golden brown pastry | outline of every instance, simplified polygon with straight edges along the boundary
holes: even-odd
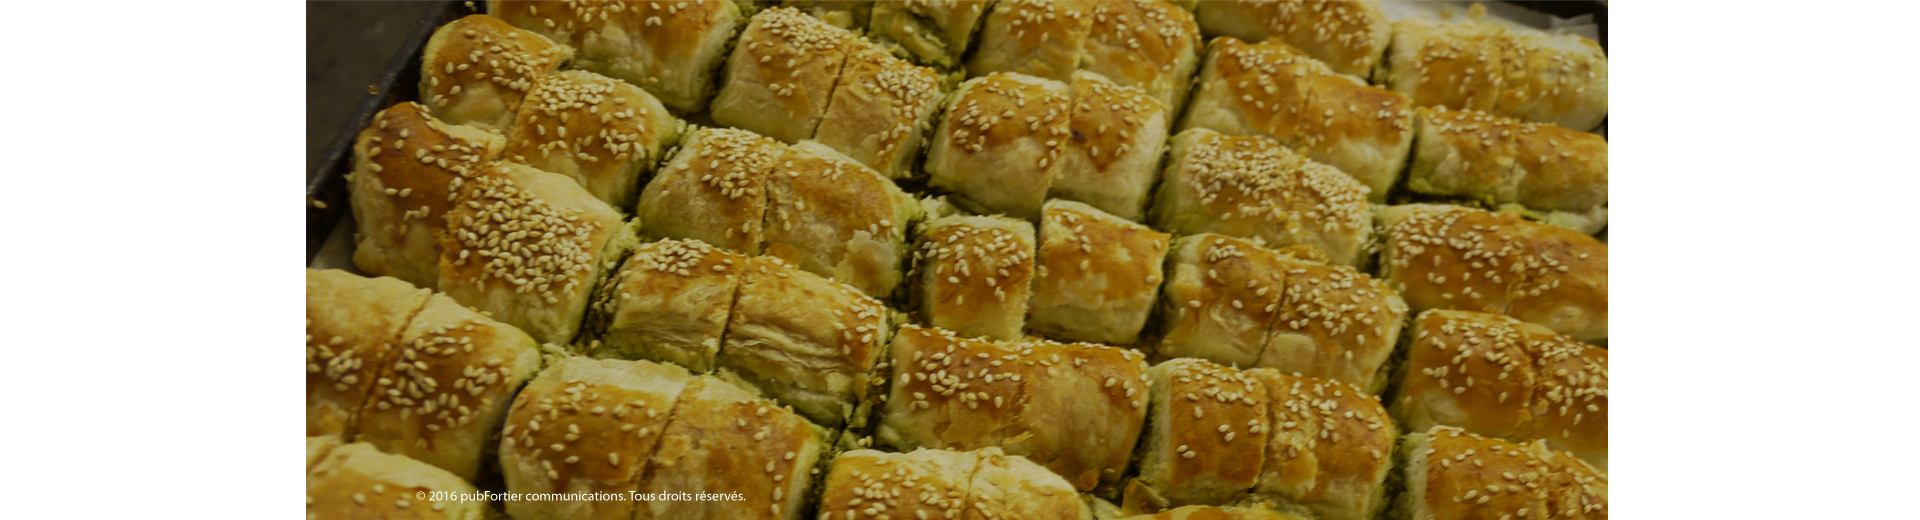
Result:
[[[644,234],[652,239],[671,238],[699,240],[718,247],[750,254],[759,254],[763,238],[767,177],[786,149],[775,141],[747,131],[719,128],[702,128],[694,131],[684,141],[679,152],[663,165],[643,191],[636,212]]]
[[[812,487],[815,461],[825,454],[824,432],[794,413],[709,375],[693,379],[682,392],[656,448],[647,459],[647,468],[638,491],[643,494],[686,493],[740,493],[743,501],[640,500],[636,505],[636,519],[688,520],[799,520]]]
[[[1167,263],[1171,271],[1162,292],[1161,335],[1158,354],[1165,357],[1194,357],[1235,366],[1254,366],[1266,348],[1268,328],[1279,312],[1284,299],[1289,265],[1276,253],[1244,240],[1215,234],[1201,234],[1182,238],[1173,242]]]
[[[1366,260],[1365,247],[1372,231],[1368,221],[1372,211],[1367,202],[1367,188],[1333,168],[1314,162],[1266,138],[1223,135],[1203,128],[1183,132],[1172,139],[1169,164],[1149,216],[1149,222],[1178,236],[1209,232],[1260,240],[1273,247],[1306,245],[1321,249],[1334,264],[1355,265]]]
[[[1164,276],[1164,262],[1172,236],[1122,219],[1079,202],[1052,200],[1046,203],[1040,229],[1037,262],[1026,326],[1032,331],[1057,339],[1126,345],[1136,342],[1158,297]]]
[[[371,393],[359,411],[355,441],[370,443],[383,451],[423,461],[470,481],[478,477],[483,463],[494,453],[493,437],[503,423],[514,393],[531,377],[541,363],[537,343],[524,332],[481,315],[442,295],[434,295],[412,319],[396,342],[390,360],[382,366]]]
[[[978,214],[1000,214],[1035,221],[1050,185],[1063,166],[1061,156],[1070,140],[1070,89],[1063,83],[1024,75],[1000,73],[969,80],[960,86],[932,141],[925,167],[930,175],[930,187],[954,192],[953,204]]]
[[[307,339],[306,343],[307,435],[350,437],[362,404],[366,400],[409,320],[425,306],[431,293],[392,278],[364,278],[339,270],[308,270],[307,275]]]
[[[1416,143],[1407,187],[1416,193],[1469,199],[1495,207],[1523,212],[1544,222],[1592,234],[1606,227],[1607,183],[1607,140],[1597,135],[1472,111],[1422,107],[1416,111]]]
[[[1406,489],[1396,501],[1394,517],[1424,520],[1502,518],[1538,520],[1564,518],[1607,518],[1607,476],[1571,456],[1546,449],[1538,443],[1516,444],[1472,434],[1454,427],[1438,426],[1427,431],[1408,434],[1401,444],[1407,456],[1404,467]]]
[[[603,323],[594,357],[673,362],[697,372],[711,372],[732,308],[742,272],[746,270],[748,257],[694,240],[664,240],[639,245],[602,291],[595,312]]]
[[[799,10],[824,22],[835,27],[848,30],[857,34],[864,31],[870,21],[871,12],[875,4],[874,0],[781,0],[780,6]]]
[[[836,428],[855,418],[855,406],[868,400],[874,368],[882,356],[890,330],[886,307],[878,300],[861,294],[856,288],[801,270],[774,257],[749,258],[716,363],[817,423]]]
[[[709,108],[714,121],[722,125],[748,130],[787,143],[811,138],[825,110],[855,35],[790,8],[772,8],[754,15],[735,44],[725,72],[726,81]]]
[[[682,368],[642,361],[602,360],[562,357],[534,378],[516,397],[501,435],[500,462],[509,493],[593,493],[628,494],[638,490],[648,461],[667,433],[671,411],[693,378]],[[506,501],[506,512],[516,519],[630,519],[639,505],[629,500],[599,501]]]
[[[1590,39],[1571,34],[1551,35],[1530,29],[1510,28],[1483,21],[1445,22],[1408,18],[1395,23],[1387,58],[1375,79],[1395,91],[1406,95],[1417,105],[1482,111],[1531,122],[1551,124],[1578,131],[1589,131],[1603,121],[1607,112],[1607,61],[1604,49]]]
[[[491,517],[485,500],[474,486],[456,476],[438,468],[402,456],[386,454],[365,443],[352,443],[330,450],[307,472],[307,518],[318,520],[366,519],[420,520],[481,520]]]
[[[306,469],[310,472],[314,465],[318,463],[327,453],[343,444],[341,437],[336,435],[324,435],[307,437],[307,456]]]
[[[1081,201],[1128,220],[1142,220],[1149,193],[1158,177],[1166,140],[1167,114],[1163,105],[1138,89],[1119,86],[1096,74],[1081,71],[1073,76],[1070,138],[1060,156],[1058,174],[1048,189],[1047,197]]]
[[[533,32],[519,29],[491,16],[476,13],[437,28],[423,52],[420,98],[436,117],[451,124],[472,126],[499,131],[511,122],[522,100],[541,78],[556,71],[573,58],[573,48]]]
[[[956,215],[927,222],[918,234],[914,256],[912,300],[922,322],[954,331],[965,337],[984,337],[1008,341],[1020,339],[1035,271],[1035,241],[1033,225],[1009,218]]]
[[[1283,252],[1278,263],[1286,268],[1284,295],[1278,303],[1278,310],[1268,331],[1266,344],[1254,366],[1277,368],[1284,373],[1334,380],[1355,385],[1374,395],[1384,390],[1390,375],[1382,369],[1393,352],[1408,310],[1405,300],[1385,283],[1352,268],[1288,259]]]
[[[1209,34],[1230,36],[1249,42],[1276,40],[1304,51],[1315,59],[1324,62],[1340,74],[1366,79],[1379,61],[1389,43],[1391,27],[1379,4],[1372,0],[1211,0],[1198,2],[1194,9],[1198,25]]]
[[[1374,518],[1387,507],[1386,482],[1392,463],[1397,432],[1382,403],[1359,386],[1309,377],[1292,376],[1270,367],[1246,371],[1261,381],[1269,397],[1269,443],[1258,484],[1252,490],[1254,496],[1278,502],[1281,506],[1327,520],[1354,520]]]
[[[1192,358],[1178,358],[1161,363],[1150,370],[1150,418],[1139,461],[1139,479],[1175,505],[1228,502],[1259,482],[1266,454],[1270,424],[1268,419],[1269,393],[1258,378],[1241,371]]]
[[[643,178],[660,161],[667,147],[678,141],[685,124],[670,114],[660,102],[647,92],[624,82],[583,71],[564,71],[542,78],[524,102],[507,133],[508,139],[502,158],[571,177],[599,199],[616,208],[632,208]]]
[[[1477,434],[1515,441],[1542,439],[1550,449],[1569,452],[1600,469],[1607,468],[1607,350],[1573,341],[1541,327],[1504,316],[1463,311],[1429,310],[1414,321],[1413,338],[1392,411],[1411,431],[1422,431],[1436,425],[1457,426]]]
[[[959,65],[960,58],[970,46],[974,32],[991,1],[987,0],[891,0],[875,2],[867,35],[878,43],[896,53],[910,57],[917,62],[950,70]]]
[[[1412,136],[1412,106],[1406,97],[1389,90],[1369,86],[1355,78],[1340,74],[1291,46],[1277,42],[1250,44],[1224,37],[1213,39],[1197,83],[1196,91],[1179,128],[1205,128],[1231,135],[1256,135],[1269,137],[1317,162],[1333,166],[1368,187],[1371,201],[1382,202],[1404,167]]]
[[[1099,74],[1120,85],[1139,88],[1165,107],[1183,107],[1201,44],[1200,33],[1190,12],[1164,0],[1121,0],[1094,2],[1090,33],[1082,45],[1079,70]]]
[[[975,449],[998,446],[1009,454],[1024,456],[1064,477],[1081,491],[1119,480],[1140,433],[1146,412],[1146,366],[1143,355],[1126,349],[1085,344],[1063,344],[1032,338],[1015,345],[963,338],[950,331],[908,325],[898,332],[891,347],[895,368],[888,408],[876,435],[882,443],[904,451],[916,448]]]
[[[1446,22],[1417,18],[1408,18],[1394,23],[1392,40],[1382,69],[1374,79],[1387,88],[1404,95],[1418,106],[1438,106],[1452,109],[1491,110],[1498,98],[1505,78],[1500,41],[1504,29],[1492,23]]]
[[[684,113],[705,111],[714,92],[717,73],[737,32],[748,19],[740,3],[723,0],[675,1],[670,2],[637,0],[601,2],[583,2],[571,0],[513,1],[489,0],[488,12],[508,23],[575,47],[577,54],[572,66],[636,84],[660,99],[667,106]]]
[[[994,73],[1016,73],[1063,82],[1070,81],[1074,71],[1078,69],[1082,46],[1092,29],[1093,9],[1099,2],[1088,0],[1000,0],[994,4],[981,25],[977,47],[973,50],[967,66],[968,76],[984,76]]]
[[[1534,30],[1515,29],[1506,31],[1501,41],[1502,61],[1505,74],[1500,94],[1493,107],[1494,113],[1527,121],[1552,124],[1572,130],[1587,131],[1597,127],[1607,116],[1607,58],[1604,50],[1597,42],[1579,35],[1565,34],[1554,35]]]
[[[885,299],[902,282],[908,252],[907,231],[924,216],[920,203],[888,179],[818,143],[805,141],[788,149],[769,179],[765,227],[766,252],[788,259],[802,269],[853,286],[868,295]]]
[[[445,124],[433,118],[421,104],[400,103],[381,111],[357,137],[354,146],[354,171],[350,179],[350,194],[357,230],[353,261],[360,271],[377,276],[391,276],[427,289],[438,287],[439,238],[445,231],[445,218],[454,203],[448,195],[499,155],[504,142],[496,135],[470,127]]]
[[[943,95],[940,76],[934,69],[918,66],[892,56],[867,40],[855,38],[835,89],[812,139],[892,179],[908,178],[926,140],[924,135],[932,128]]]
[[[1415,204],[1390,207],[1378,216],[1385,242],[1381,260],[1382,279],[1401,293],[1415,313],[1431,309],[1457,309],[1508,315],[1581,341],[1604,341],[1607,335],[1607,246],[1593,238],[1568,229],[1525,221],[1511,212],[1491,212],[1454,206]]]
[[[1021,457],[1004,455],[996,448],[971,451],[919,450],[908,453],[887,453],[870,450],[854,450],[837,456],[827,477],[819,511],[819,520],[853,520],[886,516],[894,518],[1092,520],[1092,514],[1063,479]]]
[[[520,328],[542,343],[568,343],[578,331],[592,291],[634,240],[632,230],[623,225],[620,213],[594,197],[570,178],[510,162],[496,162],[459,186],[453,210],[447,215],[448,232],[442,239],[440,291],[462,304],[490,314],[492,318]]]

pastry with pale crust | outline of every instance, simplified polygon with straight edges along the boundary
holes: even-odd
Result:
[[[1297,154],[1273,141],[1259,137],[1231,136],[1196,128],[1175,136],[1171,144],[1170,159],[1147,221],[1155,227],[1181,236],[1209,232],[1259,240],[1272,247],[1303,245],[1320,249],[1334,265],[1356,265],[1368,259],[1364,249],[1373,231],[1368,222],[1373,210],[1367,203],[1368,188],[1335,169]]]
[[[1174,505],[1228,503],[1259,482],[1272,426],[1268,417],[1269,393],[1260,379],[1251,374],[1198,359],[1178,357],[1155,366],[1149,371],[1151,404],[1146,435],[1139,450],[1138,479]]]
[[[991,0],[890,0],[875,2],[867,35],[882,46],[919,63],[950,69],[957,67],[963,54],[968,49],[987,7],[992,5]]]
[[[592,353],[596,357],[671,362],[698,372],[712,371],[736,295],[740,278],[749,257],[693,240],[663,240],[639,245],[601,291],[592,317],[598,343]]]
[[[1537,520],[1565,518],[1576,519],[1603,519],[1607,517],[1607,476],[1571,455],[1547,449],[1538,443],[1517,444],[1473,434],[1457,428],[1438,425],[1430,430],[1408,434],[1401,442],[1406,461],[1400,465],[1405,477],[1405,490],[1395,501],[1391,517],[1423,520],[1502,518]]]
[[[1090,33],[1082,45],[1078,70],[1099,74],[1120,85],[1139,88],[1166,107],[1170,107],[1167,124],[1184,103],[1202,43],[1200,32],[1190,12],[1164,0],[1122,0],[1095,2]]]
[[[1358,520],[1375,518],[1388,506],[1387,479],[1392,466],[1397,430],[1381,401],[1359,386],[1316,378],[1288,375],[1279,370],[1264,368],[1247,371],[1261,381],[1269,396],[1269,421],[1272,428],[1259,482],[1251,491],[1255,497],[1276,502],[1280,507],[1327,520]]]
[[[924,215],[920,202],[880,174],[816,142],[805,141],[788,148],[769,177],[764,249],[767,253],[787,260],[806,271],[850,285],[868,295],[886,299],[903,280],[908,250],[907,233]]]
[[[828,472],[819,508],[818,520],[853,520],[886,516],[896,518],[1093,520],[1092,513],[1062,478],[1022,457],[1005,455],[996,447],[972,451],[918,450],[908,453],[887,453],[870,450],[855,450],[839,455]]]
[[[874,366],[882,359],[890,330],[887,306],[850,286],[799,269],[774,257],[762,256],[747,261],[716,365],[757,386],[760,390],[817,423],[834,428],[864,419],[855,409],[870,401]]]
[[[815,461],[826,455],[825,432],[791,411],[711,376],[694,378],[680,394],[657,445],[649,457],[638,491],[643,494],[703,492],[712,493],[739,493],[745,500],[640,500],[636,505],[635,519],[686,520],[801,520],[814,480]]]

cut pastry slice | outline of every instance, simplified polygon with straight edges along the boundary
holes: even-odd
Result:
[[[1167,116],[1163,105],[1142,91],[1117,85],[1096,74],[1081,72],[1074,75],[1070,121],[1070,136],[1060,157],[1059,174],[1048,187],[1048,197],[1080,201],[1126,219],[1138,221],[1144,217],[1147,199],[1158,176],[1166,139]]]
[[[983,76],[994,73],[1017,73],[1059,81],[1069,81],[1079,64],[1081,47],[1092,30],[1094,6],[1100,2],[1085,0],[1002,0],[995,3],[983,22],[978,37],[978,46],[972,53],[967,67],[969,76]]]
[[[1055,199],[1047,203],[1041,223],[1036,269],[1026,326],[1034,332],[1057,339],[1125,345],[1136,343],[1159,295],[1171,236],[1122,219],[1082,203]]]
[[[796,268],[773,257],[753,257],[747,264],[716,363],[817,423],[836,428],[865,415],[856,413],[856,407],[868,401],[874,366],[880,361],[890,330],[886,307],[878,300],[864,295],[854,288]]]
[[[508,492],[522,494],[547,493],[605,493],[629,496],[639,488],[648,461],[665,436],[674,406],[693,379],[684,369],[649,362],[562,357],[534,378],[516,397],[501,434],[500,463]],[[560,519],[565,518],[630,519],[639,505],[629,500],[594,501],[579,500],[507,501],[507,514],[519,519]]]
[[[692,240],[665,240],[639,245],[603,291],[594,313],[602,321],[595,357],[672,362],[698,372],[711,372],[730,315],[742,272],[748,267],[748,257]]]
[[[1181,236],[1209,232],[1259,240],[1272,247],[1303,245],[1320,249],[1333,264],[1357,265],[1368,259],[1364,249],[1373,229],[1368,223],[1373,210],[1367,203],[1368,188],[1335,169],[1310,160],[1270,140],[1256,137],[1228,136],[1201,128],[1183,132],[1173,138],[1169,164],[1148,220],[1156,227]]]
[[[307,432],[308,436],[336,436],[349,439],[362,406],[373,392],[373,386],[412,317],[426,306],[430,292],[387,277],[369,279],[338,270],[308,270],[306,274],[306,358]]]
[[[1389,207],[1378,218],[1386,244],[1381,259],[1382,279],[1402,294],[1414,313],[1432,309],[1467,310],[1507,315],[1539,325],[1582,342],[1603,342],[1607,336],[1607,244],[1573,230],[1527,221],[1512,213],[1486,211],[1455,206],[1412,204]]]
[[[577,48],[574,67],[612,77],[640,87],[655,95],[666,105],[684,113],[705,111],[715,91],[715,79],[738,30],[748,20],[742,4],[730,1],[618,2],[581,2],[566,0],[512,1],[489,0],[487,11],[513,25]]]
[[[920,203],[889,180],[819,143],[805,141],[787,150],[769,179],[765,239],[768,253],[790,256],[801,269],[851,285],[868,295],[883,299],[890,295],[902,281],[908,252],[907,231],[924,216]]]
[[[738,493],[742,500],[640,500],[636,505],[636,519],[687,520],[799,520],[812,488],[816,460],[825,455],[825,430],[817,428],[797,414],[712,376],[694,378],[680,395],[657,447],[646,461],[647,468],[638,491],[643,494],[687,493],[691,492]]]
[[[400,103],[381,111],[357,137],[354,146],[354,172],[350,178],[350,199],[357,229],[353,261],[358,270],[376,276],[391,276],[428,290],[438,287],[439,238],[446,232],[446,218],[454,204],[451,194],[498,156],[504,144],[499,136],[470,127],[445,124],[433,118],[421,104]]]
[[[509,124],[522,101],[541,78],[554,72],[573,58],[573,49],[560,41],[552,40],[537,33],[517,28],[491,16],[476,13],[437,28],[423,52],[420,98],[436,117],[449,123],[501,131]]]
[[[1194,10],[1198,24],[1207,34],[1230,36],[1249,43],[1275,40],[1300,49],[1316,59],[1328,63],[1336,72],[1365,80],[1378,63],[1394,32],[1384,12],[1375,0],[1220,0],[1195,2]]]
[[[944,94],[940,75],[933,69],[918,66],[893,56],[866,40],[855,38],[831,98],[812,139],[878,172],[889,179],[901,179],[909,177],[933,126]],[[900,2],[881,2],[882,7]]]
[[[1062,156],[1070,139],[1070,91],[1066,84],[1025,75],[1001,73],[969,80],[960,86],[931,143],[926,164],[930,187],[953,192],[953,204],[978,214],[1002,214],[1031,221],[1037,219],[1047,191],[1062,167]]]
[[[924,323],[954,331],[965,337],[984,337],[1008,341],[1020,339],[1035,271],[1035,240],[1033,226],[1026,222],[1003,217],[956,215],[931,221],[920,230],[916,244],[912,302]]]
[[[771,8],[754,15],[735,44],[725,72],[726,81],[710,107],[712,118],[719,124],[751,131],[789,144],[812,137],[823,115],[855,35],[791,8]]]
[[[585,71],[565,71],[543,78],[529,95],[506,133],[509,137],[502,158],[571,177],[597,198],[616,208],[631,208],[644,178],[661,159],[667,147],[678,141],[685,124],[671,115],[655,97],[629,84]]]
[[[679,151],[658,172],[642,192],[636,212],[647,237],[654,239],[673,238],[698,240],[721,248],[757,255],[763,242],[767,176],[787,150],[777,142],[747,131],[721,128],[702,128],[694,131],[685,139]]]

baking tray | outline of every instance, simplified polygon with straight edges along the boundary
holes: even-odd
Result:
[[[340,226],[351,218],[345,177],[352,169],[352,147],[354,139],[379,111],[398,103],[417,100],[423,49],[437,27],[466,15],[484,12],[484,2],[435,1],[395,52],[382,72],[373,80],[367,93],[352,109],[351,115],[310,169],[307,180],[307,265],[317,267],[347,267],[350,251],[332,251],[316,266],[316,259],[327,245],[350,247],[351,240],[330,240],[334,235],[351,232],[351,226]],[[1582,21],[1578,17],[1591,16],[1583,22],[1596,25],[1598,42],[1605,48],[1607,41],[1607,7],[1605,1],[1520,1],[1488,3],[1490,15],[1512,18],[1516,15],[1549,16],[1553,19]],[[1463,14],[1471,2],[1436,2],[1422,7],[1449,8]],[[1547,26],[1546,19],[1530,19],[1528,25]]]

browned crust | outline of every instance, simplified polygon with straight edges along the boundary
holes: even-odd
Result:
[[[1072,105],[1069,128],[1072,153],[1078,153],[1094,167],[1094,172],[1085,172],[1100,176],[1107,175],[1111,164],[1135,151],[1133,147],[1140,143],[1134,137],[1141,132],[1164,132],[1164,118],[1156,119],[1156,115],[1164,116],[1165,109],[1160,102],[1138,89],[1120,86],[1108,81],[1080,77],[1071,85]],[[1070,176],[1076,172],[1065,172]]]
[[[839,280],[872,295],[887,296],[899,279],[899,254],[887,257],[897,261],[892,265],[873,265],[865,248],[856,249],[852,244],[869,242],[889,244],[890,251],[903,251],[909,223],[894,221],[901,218],[899,206],[911,200],[891,182],[859,164],[813,152],[833,153],[815,148],[816,144],[804,143],[800,146],[787,149],[770,176],[770,193],[765,221],[766,244],[784,244],[795,247],[807,256],[799,263],[802,268],[823,276],[834,277],[843,260],[855,255],[862,272],[850,273],[856,278]]]
[[[1492,109],[1495,113],[1530,121],[1549,123],[1576,130],[1588,130],[1599,124],[1606,116],[1607,59],[1604,48],[1594,41],[1583,36],[1568,34],[1551,35],[1533,30],[1508,30],[1501,37],[1502,58],[1505,74],[1500,94]]]
[[[1020,352],[1011,365],[1024,379],[1028,395],[1019,416],[1028,431],[1048,430],[1050,435],[1037,435],[1021,442],[1008,443],[1005,449],[1011,454],[1022,455],[1064,477],[1076,490],[1085,491],[1120,480],[1142,431],[1148,406],[1148,369],[1144,355],[1129,349],[1082,343],[1062,343],[1029,337],[1014,347]],[[1101,427],[1119,422],[1118,434]],[[1090,392],[1099,395],[1092,403],[1084,394]]]
[[[756,255],[762,245],[767,177],[785,149],[777,141],[742,130],[711,128],[699,130],[685,147],[660,169],[642,193],[637,215],[644,224],[643,231],[651,237],[698,239],[720,247]]]
[[[932,69],[918,66],[894,57],[863,39],[855,39],[854,52],[848,55],[837,85],[813,138],[890,177],[904,177],[906,164],[919,152],[920,136],[932,123],[933,109],[941,94],[938,73]]]
[[[1240,371],[1196,359],[1173,359],[1150,370],[1156,392],[1164,390],[1166,410],[1153,413],[1172,422],[1168,427],[1169,438],[1161,440],[1171,451],[1164,454],[1165,474],[1142,474],[1143,478],[1177,504],[1223,498],[1253,486],[1259,476],[1270,429],[1267,419],[1268,392],[1256,377]]]
[[[569,175],[605,202],[616,207],[627,207],[638,192],[639,175],[659,159],[653,155],[664,147],[664,142],[678,137],[681,123],[650,95],[629,84],[585,71],[565,71],[542,78],[522,105],[506,135],[510,136],[501,156],[546,171]]]
[[[648,459],[648,465],[638,490],[642,493],[739,492],[744,501],[641,501],[636,518],[730,518],[772,520],[797,517],[811,480],[808,473],[823,450],[822,441],[814,427],[792,411],[752,395],[715,377],[696,377],[679,397],[656,449]],[[685,489],[687,485],[700,486],[698,490]]]
[[[886,453],[859,449],[836,457],[826,477],[819,507],[819,520],[856,520],[860,518],[877,518],[881,510],[900,518],[920,518],[959,519],[970,507],[971,477],[977,469],[980,457],[974,452],[952,452],[940,450],[920,450],[908,453]]]
[[[1067,82],[1078,67],[1081,46],[1088,36],[1093,20],[1092,11],[1097,2],[1085,0],[1002,0],[997,2],[986,16],[978,37],[979,45],[968,65],[969,75],[980,76],[998,72],[1012,72]]]
[[[542,372],[517,395],[501,435],[501,461],[509,492],[522,493],[572,492],[599,492],[623,494],[637,489],[647,462],[666,430],[674,405],[690,380],[684,370],[646,362],[568,358]],[[597,513],[596,517],[629,517],[634,506],[631,502],[561,502],[509,504],[509,513],[523,517],[537,511],[561,515],[564,511]]]
[[[1525,221],[1515,214],[1448,206],[1412,205],[1391,208],[1383,217],[1387,244],[1383,279],[1400,291],[1413,310],[1454,309],[1505,314],[1546,327],[1579,340],[1597,340],[1606,338],[1606,244],[1572,230]]]
[[[1028,139],[1055,143],[1048,146],[1048,157],[1041,158],[1039,170],[1045,170],[1051,158],[1059,153],[1070,131],[1070,92],[1047,88],[1046,84],[1019,80],[1013,75],[1001,73],[970,80],[950,106],[946,121],[951,151],[971,154],[990,153],[1012,141]]]
[[[461,184],[454,207],[447,217],[448,232],[439,242],[443,250],[440,263],[443,292],[452,280],[473,287],[476,292],[510,291],[517,297],[553,304],[569,299],[584,298],[608,237],[620,224],[618,213],[595,201],[596,207],[571,207],[570,201],[547,200],[533,190],[534,175],[553,175],[514,163],[496,162]]]
[[[445,218],[454,203],[449,194],[499,155],[503,142],[492,134],[446,125],[431,117],[422,105],[410,102],[398,104],[381,111],[356,138],[351,193],[358,235],[355,266],[371,274],[398,277],[422,287],[432,288],[437,285],[438,236],[445,231]]]
[[[507,124],[524,97],[540,78],[557,70],[574,56],[572,48],[556,43],[537,33],[519,29],[491,16],[476,13],[447,24],[436,32],[423,57],[423,72],[420,98],[438,115],[456,123],[476,123],[486,128]],[[496,97],[499,107],[477,108],[488,104],[488,97]]]
[[[331,435],[346,438],[352,435],[361,405],[368,399],[378,376],[393,353],[391,345],[399,340],[408,322],[426,303],[430,293],[392,278],[364,278],[341,271],[308,269],[307,273],[306,328],[306,354],[307,432],[308,436]]]
[[[1393,424],[1382,404],[1359,386],[1321,379],[1287,375],[1271,368],[1248,371],[1261,379],[1270,399],[1271,436],[1260,485],[1254,489],[1257,494],[1271,494],[1330,518],[1363,518],[1375,510],[1374,492],[1385,484],[1397,435]]]
[[[1200,2],[1198,18],[1210,33],[1226,34],[1247,41],[1277,40],[1301,49],[1343,74],[1365,79],[1389,43],[1390,27],[1385,14],[1373,0],[1221,0]],[[1221,22],[1239,19],[1234,25],[1247,24],[1228,31]]]
[[[1336,380],[1366,388],[1374,383],[1376,373],[1389,357],[1397,340],[1398,328],[1408,309],[1399,295],[1385,284],[1350,267],[1283,260],[1287,268],[1285,295],[1269,332],[1270,338],[1283,334],[1301,334],[1311,341],[1312,351],[1303,353],[1278,351],[1281,347],[1271,338],[1262,356],[1260,366],[1274,366],[1291,373]]]
[[[716,121],[757,131],[786,142],[793,142],[811,137],[821,115],[826,112],[831,95],[854,36],[845,30],[832,26],[792,8],[777,7],[756,13],[741,34],[727,65],[728,81],[716,103]],[[758,113],[758,109],[769,107],[768,101],[784,110],[784,114]],[[748,101],[743,104],[724,103],[730,98]],[[752,113],[739,113],[729,109],[756,110]],[[805,129],[789,127],[796,124]]]
[[[1034,280],[1035,304],[1070,297],[1091,307],[1145,299],[1150,302],[1164,279],[1164,259],[1172,236],[1098,211],[1087,211],[1074,204],[1049,203],[1044,209],[1038,258],[1038,274]],[[1082,283],[1095,275],[1103,282],[1094,291]],[[1122,263],[1116,258],[1132,258]]]
[[[986,341],[963,338],[947,330],[906,325],[896,333],[892,347],[895,371],[887,422],[907,442],[930,441],[924,447],[967,450],[996,446],[1017,433],[1017,415],[1025,403],[1026,391],[1022,380],[1016,378],[1020,353],[1006,346]],[[916,446],[896,446],[903,450]]]
[[[1118,84],[1142,88],[1164,103],[1178,103],[1185,88],[1182,67],[1192,67],[1201,43],[1200,32],[1191,13],[1164,0],[1122,0],[1096,2],[1093,8],[1091,29],[1083,46],[1080,68],[1101,73]]]
[[[1501,44],[1503,29],[1490,23],[1460,23],[1411,18],[1393,23],[1393,43],[1388,51],[1389,69],[1384,83],[1390,89],[1406,96],[1417,106],[1442,106],[1452,109],[1490,110],[1501,94],[1504,72]]]
[[[1503,518],[1543,520],[1553,516],[1550,491],[1561,477],[1544,457],[1554,456],[1536,445],[1515,444],[1472,434],[1452,427],[1436,427],[1424,433],[1425,442],[1410,443],[1409,447],[1420,452],[1426,464],[1409,466],[1406,471],[1425,473],[1424,495],[1409,497],[1428,514],[1424,518],[1447,519],[1484,519]]]
[[[1279,309],[1285,290],[1286,267],[1274,254],[1247,241],[1217,234],[1203,234],[1185,238],[1176,244],[1173,272],[1162,296],[1169,308],[1166,318],[1173,320],[1166,330],[1160,346],[1161,355],[1190,356],[1211,353],[1205,357],[1218,362],[1251,365],[1257,360],[1266,342],[1266,333]],[[1233,332],[1224,328],[1234,324],[1220,322],[1217,315],[1235,315],[1258,329],[1235,334],[1245,344],[1225,348],[1249,350],[1233,352],[1240,359],[1221,359],[1219,345],[1199,344],[1214,335]]]
[[[1017,304],[1023,316],[1035,271],[1035,239],[1032,227],[1025,222],[996,217],[964,217],[934,221],[918,238],[915,254],[915,268],[922,281],[916,285],[929,316],[924,317],[933,325],[968,333],[968,325],[977,322],[982,314]]]

